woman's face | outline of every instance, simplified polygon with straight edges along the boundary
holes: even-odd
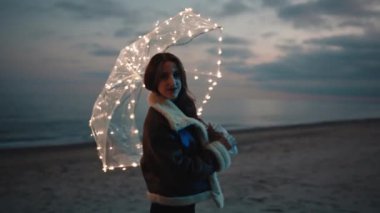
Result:
[[[181,89],[182,85],[182,83],[180,77],[180,72],[177,67],[176,64],[170,61],[166,61],[163,65],[163,71],[159,77],[160,78],[158,86],[158,91],[160,95],[167,99],[173,100],[177,98]]]

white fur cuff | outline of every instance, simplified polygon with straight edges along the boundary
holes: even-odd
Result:
[[[230,167],[231,163],[231,159],[230,155],[227,150],[218,140],[207,145],[206,148],[212,151],[215,155],[219,165],[220,170],[218,171],[222,171]]]
[[[222,190],[220,186],[220,185],[217,174],[215,171],[209,178],[210,183],[212,192],[212,197],[216,204],[219,208],[223,208],[224,204],[224,198]]]

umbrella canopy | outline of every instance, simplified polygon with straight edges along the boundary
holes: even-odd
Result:
[[[152,31],[140,37],[136,41],[122,49],[108,78],[103,89],[99,95],[94,105],[91,118],[89,122],[92,134],[96,141],[99,157],[102,161],[104,171],[120,168],[134,167],[138,166],[142,154],[141,131],[137,128],[135,111],[141,92],[144,87],[143,82],[143,77],[145,68],[151,57],[157,53],[166,51],[169,47],[186,44],[199,35],[218,29],[223,29],[219,25],[194,13],[191,9],[186,9],[177,15],[157,24]],[[208,76],[208,80],[209,84],[208,91],[212,91],[217,82],[216,78],[221,78],[220,66],[221,62],[219,56],[216,64],[217,68],[213,71],[205,72],[197,71],[195,79],[202,75]],[[202,103],[206,103],[210,97],[209,93],[205,93]],[[219,36],[219,42],[218,55],[221,55],[220,43],[223,37]],[[198,110],[199,115],[202,111],[202,106]]]

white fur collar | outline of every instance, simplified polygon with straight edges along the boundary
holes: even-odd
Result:
[[[208,139],[207,135],[207,131],[204,124],[197,120],[193,118],[187,116],[171,101],[153,92],[151,92],[148,97],[148,101],[149,105],[161,113],[168,121],[170,126],[172,130],[178,131],[182,129],[191,125],[194,125],[200,128],[206,140]]]

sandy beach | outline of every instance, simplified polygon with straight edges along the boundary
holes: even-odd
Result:
[[[241,213],[246,212],[329,212],[333,213],[348,212],[380,212],[380,119],[339,122],[237,131],[232,134],[237,138],[240,154],[234,159],[232,167],[227,171],[220,174],[221,181],[225,196],[225,208],[219,209],[210,201],[199,204],[196,208],[198,213],[205,212]],[[97,156],[95,144],[88,145],[10,150],[0,150],[0,196],[1,212],[142,212],[149,212],[149,203],[145,198],[146,188],[139,168],[128,169],[127,171],[117,170],[105,173],[101,169],[101,163]]]

